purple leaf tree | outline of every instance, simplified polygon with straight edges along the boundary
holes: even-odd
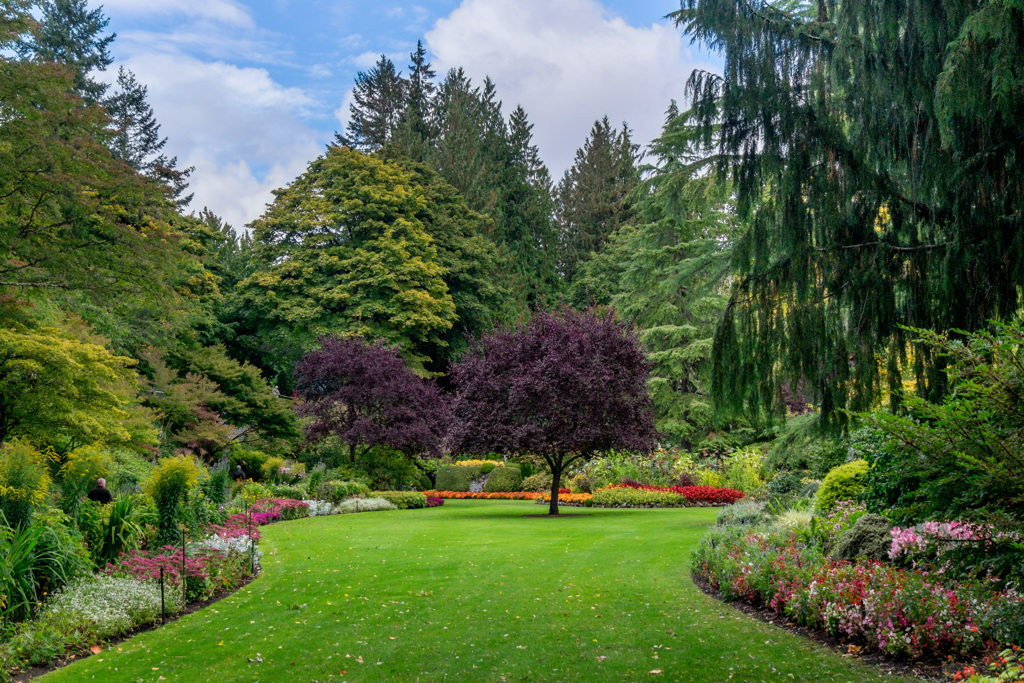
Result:
[[[558,491],[561,474],[573,463],[610,449],[645,450],[651,446],[655,433],[647,385],[649,365],[635,335],[609,314],[602,316],[565,310],[558,313],[538,313],[530,321],[511,330],[498,330],[484,336],[452,369],[451,376],[457,392],[452,407],[456,419],[451,441],[458,450],[473,453],[498,453],[533,452],[542,456],[550,467],[553,477],[549,514],[558,514]]]
[[[324,337],[319,340],[320,347],[304,356],[296,366],[298,415],[313,418],[304,428],[307,438],[314,442],[335,436],[348,445],[350,459],[354,464],[358,456],[375,446],[385,446],[400,450],[410,455],[439,455],[442,442],[449,424],[447,404],[436,385],[419,377],[403,363],[397,348],[378,343],[370,345],[360,337],[346,338]]]

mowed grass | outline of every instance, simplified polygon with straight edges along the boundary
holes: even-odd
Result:
[[[895,681],[851,659],[840,657],[813,643],[748,618],[699,592],[690,581],[689,552],[716,513],[715,509],[610,510],[565,508],[560,518],[532,517],[545,509],[530,502],[450,501],[438,509],[353,514],[278,524],[264,529],[264,570],[257,580],[227,600],[41,678],[47,683],[66,681],[290,681],[617,681]]]

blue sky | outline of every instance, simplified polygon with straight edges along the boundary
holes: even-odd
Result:
[[[507,111],[522,103],[535,126],[536,141],[556,180],[568,165],[595,120],[607,114],[616,124],[627,121],[643,144],[656,135],[670,98],[682,99],[684,82],[693,68],[714,68],[717,61],[694,46],[662,17],[678,8],[678,0],[434,0],[410,3],[385,0],[89,0],[92,8],[102,5],[118,38],[111,47],[116,66],[124,65],[149,87],[151,103],[168,141],[167,150],[184,166],[195,166],[193,210],[208,206],[238,228],[261,215],[272,189],[287,184],[311,162],[346,121],[349,93],[357,72],[371,67],[381,53],[388,54],[403,70],[418,39],[423,39],[439,74],[461,65],[477,83],[490,74]]]

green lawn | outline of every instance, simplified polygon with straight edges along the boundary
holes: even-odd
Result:
[[[689,579],[688,554],[707,524],[714,522],[716,509],[609,510],[564,508],[574,514],[552,519],[525,516],[542,512],[542,507],[529,502],[449,501],[438,509],[353,514],[278,524],[264,529],[264,572],[251,586],[205,610],[44,677],[45,682],[96,680],[109,681],[440,681],[851,681],[893,680],[802,639],[747,618],[699,592]]]

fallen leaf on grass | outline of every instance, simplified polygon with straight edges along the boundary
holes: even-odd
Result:
[[[605,656],[598,656],[596,660],[600,662],[603,661],[608,658]]]
[[[653,669],[655,670],[651,670],[647,673],[656,675],[662,673],[662,670],[660,669]]]
[[[102,650],[101,646],[97,645],[93,645],[88,649],[94,654],[99,654]]]
[[[848,654],[853,655],[859,655],[862,650],[862,646],[852,645],[848,645]]]

